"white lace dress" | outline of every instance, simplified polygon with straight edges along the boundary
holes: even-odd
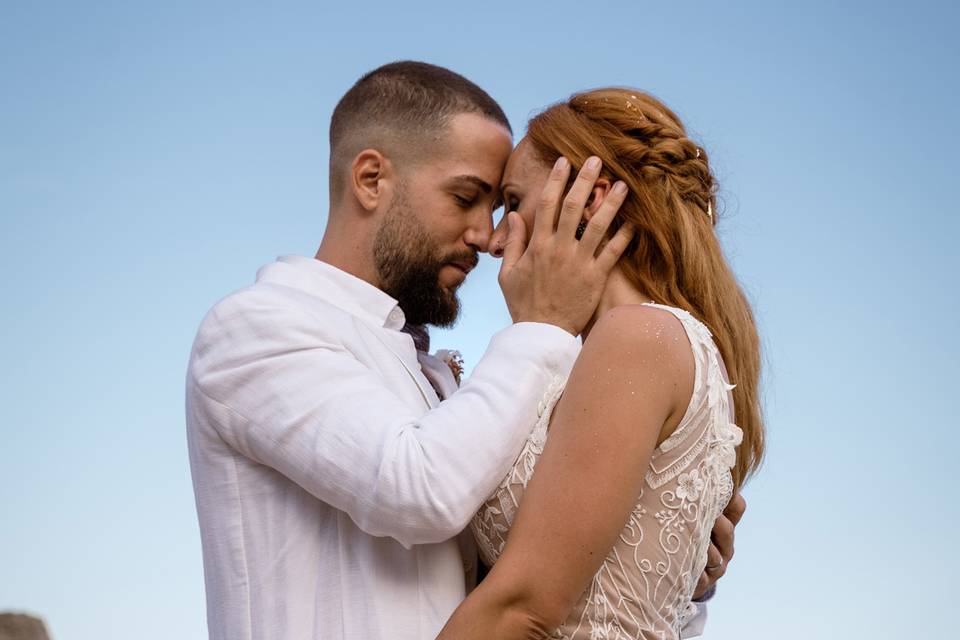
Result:
[[[690,601],[698,578],[705,565],[712,526],[730,499],[732,491],[731,468],[735,462],[735,449],[743,435],[733,421],[733,405],[719,352],[707,327],[683,310],[661,305],[649,304],[673,313],[683,324],[695,357],[695,382],[690,404],[675,431],[654,451],[641,493],[618,539],[564,624],[550,637],[561,639],[679,639],[682,626],[697,610]],[[558,378],[540,406],[539,419],[510,473],[473,519],[471,526],[483,560],[491,566],[502,552],[524,490],[544,446],[551,415],[567,381]]]

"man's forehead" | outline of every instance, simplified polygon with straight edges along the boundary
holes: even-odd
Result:
[[[441,146],[446,147],[449,154],[470,157],[477,154],[498,156],[497,162],[503,163],[512,148],[512,136],[507,128],[492,119],[477,114],[466,113],[453,116],[447,124],[442,135]]]
[[[429,161],[435,171],[443,176],[444,180],[455,180],[473,182],[479,187],[483,187],[480,182],[492,187],[497,187],[511,150],[511,142],[508,137],[500,140],[472,141],[461,141],[461,144],[450,145],[445,149],[437,151]]]
[[[490,193],[495,190],[495,186],[479,176],[471,174],[461,174],[450,177],[450,182],[457,183],[467,186],[474,186],[484,193]]]

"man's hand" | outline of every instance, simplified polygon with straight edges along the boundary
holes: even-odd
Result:
[[[626,197],[627,189],[621,181],[615,184],[587,225],[581,240],[576,239],[577,228],[583,218],[585,206],[601,170],[600,160],[594,157],[587,161],[560,207],[560,201],[570,173],[569,161],[560,157],[551,173],[541,195],[529,244],[523,219],[517,212],[508,212],[509,231],[499,277],[499,281],[514,322],[530,321],[556,325],[576,336],[580,333],[593,316],[610,272],[633,237],[633,227],[625,225],[601,248],[609,226]]]
[[[734,554],[734,531],[746,508],[746,502],[738,492],[731,500],[721,516],[716,520],[711,537],[711,544],[708,550],[707,563],[705,568],[698,581],[694,595],[694,599],[700,599],[715,586],[716,582],[723,576]]]

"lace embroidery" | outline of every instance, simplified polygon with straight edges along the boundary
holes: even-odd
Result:
[[[707,328],[685,311],[659,305],[651,305],[671,312],[681,321],[687,333],[695,359],[695,384],[689,407],[676,430],[655,450],[642,492],[617,541],[565,623],[549,637],[558,640],[594,640],[618,638],[679,638],[680,629],[697,611],[691,600],[697,578],[705,565],[712,525],[732,495],[731,470],[743,432],[732,422],[730,385],[724,380],[718,351]],[[555,378],[538,406],[538,421],[525,443],[513,468],[470,523],[484,561],[491,565],[502,552],[523,493],[543,450],[550,418],[566,384],[566,379]]]
[[[538,405],[538,420],[523,446],[517,460],[509,474],[502,480],[494,494],[474,518],[471,525],[481,557],[488,566],[492,565],[502,551],[509,528],[518,507],[521,495],[533,473],[536,461],[542,453],[552,412],[560,398],[566,385],[566,377],[554,376]]]

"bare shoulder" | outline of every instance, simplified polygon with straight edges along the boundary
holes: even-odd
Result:
[[[695,362],[685,328],[679,319],[670,312],[660,308],[641,305],[615,307],[598,319],[585,342],[570,383],[578,390],[586,389],[609,411],[613,405],[623,410],[625,423],[636,424],[639,412],[648,412],[652,418],[649,427],[663,439],[675,426],[677,420],[685,411],[693,391],[695,374]]]
[[[598,351],[606,354],[619,353],[617,360],[627,362],[631,360],[628,355],[652,355],[666,363],[676,360],[678,364],[691,360],[690,347],[686,331],[680,320],[669,311],[656,307],[644,305],[624,305],[612,309],[599,318],[584,344],[584,351]]]

